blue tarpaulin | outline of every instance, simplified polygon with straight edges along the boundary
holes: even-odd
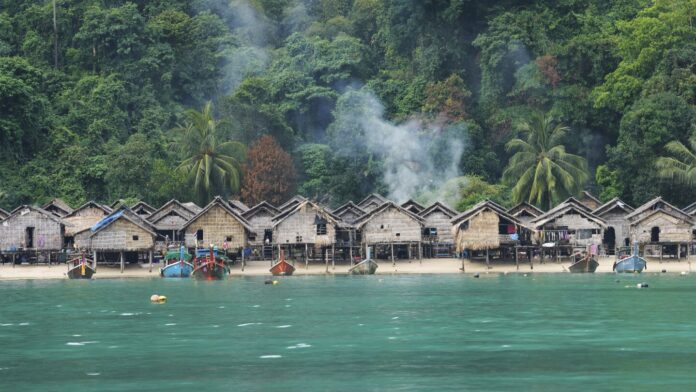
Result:
[[[111,215],[110,215],[96,223],[95,225],[91,227],[91,231],[94,232],[114,221],[122,216],[125,210],[121,210]]]

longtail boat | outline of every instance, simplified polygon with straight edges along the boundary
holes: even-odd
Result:
[[[87,259],[83,252],[79,257],[72,259],[68,261],[68,266],[69,268],[67,274],[68,278],[73,279],[91,279],[94,273],[95,273],[94,262],[93,260]]]
[[[621,253],[620,251],[617,255],[617,260],[614,264],[613,269],[618,273],[640,273],[646,268],[647,264],[646,260],[640,257],[638,253],[638,243],[634,241],[632,252],[630,256]]]
[[[270,268],[270,272],[274,275],[279,276],[289,276],[293,274],[295,270],[294,266],[286,261],[284,256],[284,252],[282,249],[280,252],[279,261]]]
[[[571,273],[594,273],[599,265],[599,264],[591,253],[587,251],[587,253],[583,255],[576,261],[568,268]]]
[[[191,274],[192,277],[201,280],[222,280],[230,273],[230,269],[225,264],[222,260],[217,257],[217,250],[211,246],[208,252],[202,252],[198,249],[193,264],[194,268]]]
[[[190,263],[191,255],[186,252],[186,247],[181,246],[178,252],[173,250],[166,253],[164,260],[165,266],[160,269],[161,276],[167,278],[182,278],[189,277],[194,269],[193,264]]]
[[[367,253],[367,258],[349,269],[349,272],[353,275],[370,275],[375,274],[376,271],[378,267],[378,263],[371,259],[370,254],[370,250],[368,246]]]

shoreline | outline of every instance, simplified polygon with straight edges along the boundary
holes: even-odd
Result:
[[[400,260],[393,264],[387,260],[378,261],[379,265],[376,275],[442,274],[463,274],[467,275],[484,274],[533,273],[569,273],[567,267],[571,265],[570,261],[548,261],[544,263],[535,262],[532,269],[528,263],[519,263],[519,270],[514,262],[491,262],[490,268],[486,268],[485,262],[464,260],[464,270],[462,271],[462,259],[449,259],[429,259],[405,261]],[[19,265],[5,264],[0,266],[0,281],[25,280],[67,279],[66,273],[68,269],[66,265]],[[160,278],[158,264],[153,264],[151,272],[147,264],[129,265],[121,272],[119,266],[98,266],[94,279],[129,279]],[[294,276],[325,275],[348,275],[349,264],[343,263],[327,264],[311,263],[307,266],[297,262]],[[696,269],[696,257],[674,261],[662,261],[649,259],[645,273],[676,273],[691,272],[691,261],[694,260]],[[259,276],[272,277],[268,270],[271,266],[270,261],[251,261],[246,264],[243,272],[240,264],[231,266],[230,277]],[[595,273],[614,273],[612,269],[614,257],[602,257],[598,259],[599,265]]]

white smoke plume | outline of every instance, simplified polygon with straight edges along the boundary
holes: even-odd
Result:
[[[351,104],[339,107],[336,112],[337,124],[357,123],[364,132],[364,143],[346,143],[362,146],[375,155],[381,157],[384,162],[384,180],[389,190],[388,198],[398,202],[403,202],[425,191],[436,192],[449,179],[458,176],[458,165],[464,149],[464,143],[461,139],[449,137],[436,125],[414,120],[401,124],[394,124],[384,118],[384,108],[380,101],[371,93],[364,91],[350,91],[345,94],[358,94],[351,99]],[[437,164],[429,148],[434,138],[448,138],[442,141],[444,148],[440,148],[437,160],[441,163]]]

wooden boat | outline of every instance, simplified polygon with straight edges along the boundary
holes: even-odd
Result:
[[[270,268],[271,275],[280,276],[289,276],[293,274],[295,270],[294,266],[286,261],[284,255],[284,251],[282,249],[280,253],[279,261]]]
[[[73,279],[91,279],[95,271],[94,265],[94,261],[86,258],[84,252],[81,256],[70,260],[68,262],[69,269],[67,273],[68,278]]]
[[[584,256],[574,263],[568,268],[570,272],[575,273],[594,273],[599,265],[599,263],[595,260],[594,256],[588,253]]]
[[[636,241],[633,246],[632,254],[630,256],[619,252],[617,255],[617,260],[614,264],[613,269],[618,273],[640,273],[646,268],[647,264],[646,260],[642,258],[638,255],[638,244]]]
[[[353,275],[370,275],[375,274],[378,267],[378,263],[371,259],[370,254],[370,250],[368,246],[367,253],[367,258],[349,269],[349,273]]]
[[[176,251],[168,251],[164,259],[165,266],[160,269],[160,273],[162,277],[171,278],[185,278],[190,276],[193,270],[193,264],[190,263],[191,255],[187,253],[185,247],[181,246],[178,252]]]
[[[201,250],[197,250],[196,257],[193,262],[194,269],[191,274],[192,277],[201,280],[222,280],[230,273],[230,269],[225,264],[222,260],[217,257],[217,250],[212,247],[206,252],[198,252]]]

